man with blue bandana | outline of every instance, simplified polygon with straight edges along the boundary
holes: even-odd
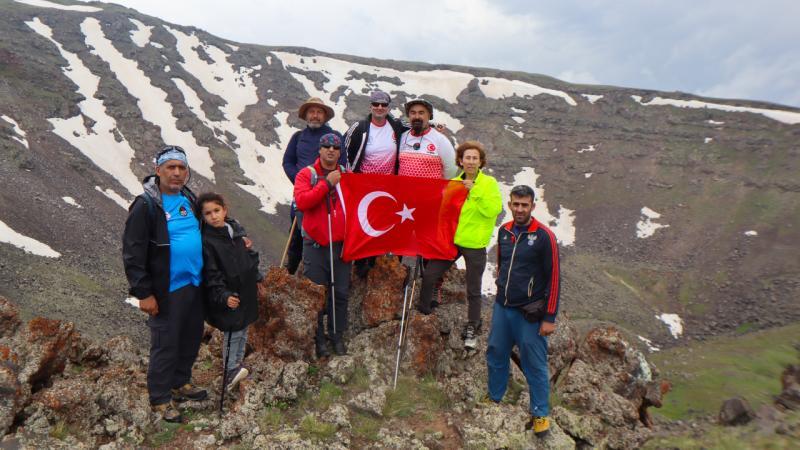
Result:
[[[179,422],[183,419],[175,404],[188,400],[205,400],[208,392],[191,385],[191,371],[199,350],[203,331],[204,307],[200,288],[203,263],[200,224],[196,213],[195,196],[185,185],[189,177],[189,164],[185,153],[180,147],[168,146],[157,154],[155,174],[146,177],[143,182],[144,192],[138,196],[130,206],[123,236],[123,262],[130,287],[129,294],[139,299],[140,309],[149,315],[148,324],[151,335],[150,357],[147,380],[150,403],[166,422]]]

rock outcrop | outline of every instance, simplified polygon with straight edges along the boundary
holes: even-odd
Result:
[[[219,402],[222,333],[208,328],[194,372],[195,381],[211,390],[209,400],[187,405],[193,412],[183,445],[201,448],[236,443],[256,447],[313,448],[324,442],[328,448],[370,448],[449,448],[462,446],[563,449],[583,443],[602,448],[621,448],[639,445],[648,434],[647,407],[660,405],[661,391],[652,366],[613,328],[594,329],[582,340],[564,314],[549,344],[551,381],[563,404],[552,409],[553,427],[550,436],[540,441],[524,429],[529,404],[525,380],[518,368],[513,367],[510,388],[502,404],[485,403],[486,370],[483,351],[465,352],[460,334],[467,313],[462,297],[449,298],[431,315],[409,314],[407,339],[401,350],[400,387],[422,383],[416,402],[432,405],[425,434],[410,432],[403,408],[417,408],[403,405],[392,387],[400,322],[395,316],[402,300],[404,269],[395,258],[382,258],[361,291],[356,290],[352,313],[361,319],[349,332],[350,355],[317,360],[312,357],[317,312],[323,305],[324,289],[281,269],[271,268],[261,289],[260,319],[251,326],[246,362],[252,375],[226,396],[226,413],[220,420],[214,412]],[[101,343],[85,340],[70,323],[38,318],[25,325],[19,322],[14,305],[0,298],[0,319],[5,325],[0,342],[1,433],[27,446],[152,444],[152,435],[161,426],[150,410],[146,393],[146,354],[123,336]],[[491,308],[483,307],[484,328],[478,339],[479,348],[485,348]],[[365,438],[364,424],[379,423]]]

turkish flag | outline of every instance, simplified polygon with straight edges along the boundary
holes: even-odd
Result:
[[[389,253],[406,256],[421,256],[427,259],[454,259],[457,252],[453,240],[462,206],[466,199],[468,192],[460,181],[389,175],[344,173],[340,183],[346,212],[346,227],[342,258],[347,261]]]

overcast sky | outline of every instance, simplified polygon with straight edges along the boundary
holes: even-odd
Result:
[[[756,99],[800,107],[800,0],[674,0],[670,1],[624,0],[406,0],[400,1],[220,0],[117,0],[115,2],[173,23],[196,26],[222,38],[256,44],[304,46],[328,52],[382,58],[498,68],[544,74],[572,82],[689,92],[712,97]]]

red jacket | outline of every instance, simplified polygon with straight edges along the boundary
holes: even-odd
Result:
[[[313,165],[317,175],[317,183],[312,187],[312,170],[308,167],[304,168],[298,172],[295,180],[294,191],[294,196],[297,208],[303,213],[302,226],[304,237],[310,238],[320,245],[325,246],[329,245],[328,222],[328,212],[327,199],[330,198],[331,210],[331,226],[333,242],[340,242],[344,240],[345,228],[345,214],[339,193],[335,187],[331,188],[324,175],[319,158],[317,158]]]

